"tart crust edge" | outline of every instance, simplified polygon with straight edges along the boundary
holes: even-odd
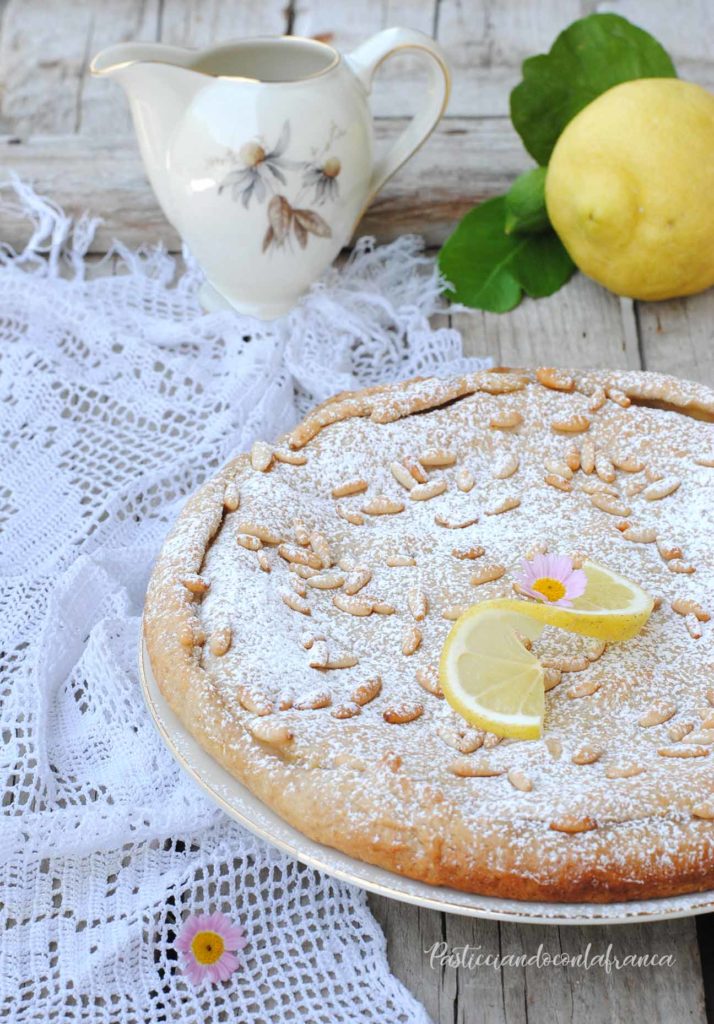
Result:
[[[196,629],[194,597],[178,581],[185,575],[200,572],[205,552],[222,523],[224,488],[249,466],[247,454],[233,460],[189,499],[167,539],[151,575],[144,612],[143,631],[153,671],[163,697],[203,748],[278,815],[309,837],[359,859],[426,882],[490,896],[523,900],[607,902],[670,896],[714,887],[714,822],[690,818],[667,818],[671,833],[666,850],[658,858],[659,818],[601,822],[597,830],[572,834],[555,831],[538,822],[531,842],[523,842],[522,825],[509,821],[493,823],[475,845],[473,832],[462,824],[459,802],[446,800],[436,784],[431,789],[432,802],[413,821],[379,823],[379,794],[390,801],[405,801],[405,787],[417,785],[377,763],[358,775],[346,769],[299,769],[272,754],[268,771],[265,757],[255,757],[260,746],[240,721],[226,719],[222,699],[199,660],[200,647],[186,644],[186,636]],[[447,403],[478,390],[513,390],[535,382],[534,371],[498,369],[455,378],[434,379],[430,393],[423,378],[411,395],[413,380],[337,396],[316,407],[301,424],[277,442],[298,449],[332,423],[353,416],[366,416],[383,423]],[[700,418],[714,421],[714,392],[706,386],[644,371],[562,371],[573,373],[586,386],[617,387],[633,400],[681,409]],[[349,813],[359,804],[360,814]]]

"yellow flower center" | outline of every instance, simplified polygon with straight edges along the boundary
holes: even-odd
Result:
[[[205,965],[209,965],[214,963],[220,958],[224,951],[225,947],[223,938],[216,932],[207,930],[198,932],[193,939],[191,945],[191,949],[198,963]]]
[[[540,593],[549,601],[554,602],[563,598],[566,593],[566,588],[562,582],[553,578],[548,577],[544,577],[536,580],[532,585],[532,589]]]

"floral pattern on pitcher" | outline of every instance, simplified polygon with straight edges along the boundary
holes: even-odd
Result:
[[[249,209],[253,197],[259,205],[267,201],[268,222],[262,245],[263,252],[288,245],[294,237],[303,250],[307,245],[310,234],[324,238],[332,238],[332,230],[326,219],[315,210],[302,205],[307,200],[317,207],[338,200],[340,192],[338,178],[342,169],[341,161],[331,150],[335,141],[346,133],[333,123],[323,149],[313,149],[309,160],[295,161],[286,157],[291,138],[290,122],[286,121],[275,144],[269,147],[261,137],[245,142],[238,151],[230,150],[221,161],[240,165],[229,171],[218,186],[219,195],[229,189],[233,201],[240,201],[245,209]],[[290,172],[299,172],[300,182],[296,198],[291,202],[284,193],[288,189]]]

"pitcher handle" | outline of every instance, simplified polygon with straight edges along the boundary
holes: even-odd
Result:
[[[367,93],[371,92],[374,74],[381,64],[393,54],[406,50],[416,51],[428,58],[427,100],[387,153],[375,162],[370,182],[367,203],[391,177],[429,137],[446,109],[451,89],[451,77],[447,61],[442,49],[433,39],[421,32],[400,28],[390,28],[374,35],[349,55],[347,59]]]

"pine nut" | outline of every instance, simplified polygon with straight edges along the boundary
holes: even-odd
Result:
[[[453,557],[462,560],[475,560],[480,557],[482,557],[485,552],[485,548],[481,546],[475,546],[465,549],[461,549],[453,548],[451,553]]]
[[[708,622],[710,619],[710,614],[695,601],[691,599],[679,597],[672,601],[671,607],[674,611],[683,616],[693,613],[700,622]]]
[[[357,617],[365,617],[371,615],[373,610],[371,602],[363,600],[358,597],[338,593],[333,596],[333,605],[340,610]]]
[[[288,745],[293,740],[293,732],[286,724],[273,720],[267,721],[263,719],[258,719],[255,721],[249,722],[247,727],[255,739],[270,746],[282,748]]]
[[[561,832],[568,834],[574,834],[591,831],[597,828],[597,822],[590,817],[584,815],[580,816],[570,814],[566,814],[550,822],[549,827],[551,830]]]
[[[472,472],[467,467],[463,467],[458,471],[456,478],[456,485],[459,490],[465,493],[467,493],[471,491],[475,485],[475,479]]]
[[[256,537],[264,544],[271,546],[275,546],[282,543],[282,538],[269,528],[263,525],[247,521],[241,521],[238,526],[238,532],[243,535],[247,535]]]
[[[573,476],[573,472],[566,462],[554,459],[546,459],[545,466],[549,473],[558,476],[567,481],[571,480]]]
[[[402,653],[406,656],[412,656],[420,646],[422,641],[422,631],[416,626],[408,629],[404,635],[402,642]]]
[[[646,487],[642,493],[642,497],[646,500],[653,501],[659,500],[674,493],[681,486],[681,480],[675,476],[669,476],[651,484],[650,486]]]
[[[361,510],[364,514],[375,516],[390,515],[397,514],[403,511],[405,507],[403,502],[381,495],[372,499],[363,506]]]
[[[370,678],[363,683],[358,685],[352,694],[351,700],[359,706],[363,706],[369,703],[378,696],[381,691],[382,687],[381,677],[375,676]]]
[[[575,389],[575,381],[573,377],[558,369],[551,367],[544,367],[536,370],[536,378],[542,385],[550,389],[563,392],[573,392]]]
[[[191,593],[197,595],[204,595],[208,590],[211,584],[203,577],[196,573],[189,573],[180,578],[181,584]]]
[[[324,572],[326,573],[317,573],[309,578],[307,582],[309,586],[321,590],[338,589],[344,585],[345,577],[336,573]]]
[[[323,566],[322,560],[313,552],[291,544],[283,543],[278,546],[278,553],[280,557],[289,562],[307,566],[316,570],[321,570]]]
[[[520,463],[518,456],[512,453],[509,453],[497,462],[494,467],[493,474],[494,479],[507,479],[511,477],[518,471]]]
[[[347,496],[361,493],[367,490],[368,486],[367,481],[360,479],[351,479],[338,484],[333,487],[331,493],[333,498],[342,498]]]
[[[454,605],[450,605],[445,607],[442,612],[442,618],[450,621],[454,621],[461,617],[472,605],[467,604],[458,604]]]
[[[302,452],[287,450],[276,450],[272,453],[275,461],[286,464],[301,466],[307,464],[307,456]]]
[[[524,772],[518,769],[511,769],[507,774],[508,780],[515,789],[524,792],[530,792],[533,788],[533,784],[529,776]]]
[[[250,454],[250,460],[252,468],[256,471],[263,472],[267,472],[272,463],[274,452],[272,447],[263,441],[257,440],[252,446]]]
[[[330,711],[331,716],[337,719],[342,720],[350,718],[360,714],[362,709],[356,704],[352,702],[346,702],[336,706]]]
[[[426,468],[441,467],[449,467],[454,465],[457,460],[456,454],[450,451],[442,449],[428,449],[421,454],[418,461]]]
[[[630,454],[618,455],[620,454],[611,455],[612,463],[616,468],[628,473],[640,473],[644,468],[644,463],[635,456]]]
[[[570,434],[579,433],[583,433],[589,430],[590,424],[590,419],[582,415],[574,415],[566,419],[551,421],[551,430],[557,433],[566,433]]]
[[[443,479],[436,480],[436,479],[424,484],[417,484],[410,490],[409,495],[410,499],[414,501],[422,501],[429,500],[444,493],[447,489],[447,482]]]
[[[263,547],[260,539],[252,535],[245,535],[240,533],[236,535],[236,540],[239,545],[247,550],[256,551]]]
[[[466,778],[484,778],[501,776],[505,773],[505,769],[500,768],[490,765],[486,762],[475,761],[467,757],[459,757],[452,761],[448,766],[448,770],[457,777]]]
[[[670,559],[666,564],[669,571],[673,573],[690,575],[695,573],[696,571],[695,567],[678,558]]]
[[[391,706],[384,710],[383,715],[385,722],[392,724],[406,724],[419,718],[423,714],[424,708],[420,703],[404,701],[396,705]]]
[[[622,765],[611,765],[606,768],[605,772],[605,776],[610,779],[621,779],[634,777],[644,772],[644,768],[636,764],[624,764]]]
[[[651,706],[638,720],[639,725],[646,728],[655,726],[666,723],[676,714],[677,706],[673,703],[666,701],[656,701]]]
[[[239,702],[243,708],[253,714],[260,716],[265,716],[271,714],[273,710],[273,704],[263,692],[259,690],[254,690],[243,684],[237,687],[237,694]]]
[[[495,564],[488,566],[484,566],[477,572],[472,575],[470,581],[472,585],[476,586],[495,581],[503,577],[506,571],[504,565]]]
[[[332,702],[330,693],[327,691],[318,691],[307,695],[293,705],[294,709],[299,711],[304,710],[318,710],[330,706]]]
[[[228,482],[225,487],[223,501],[224,509],[229,512],[237,510],[240,504],[240,491],[236,480],[235,479]]]
[[[571,762],[574,764],[583,766],[593,764],[601,758],[603,751],[598,748],[588,746],[584,746],[578,750],[572,755]]]
[[[451,520],[440,514],[436,514],[434,518],[434,522],[441,527],[449,529],[463,529],[475,524],[478,522],[478,516],[459,521]]]
[[[604,494],[593,494],[590,499],[593,506],[611,515],[621,517],[626,517],[632,514],[632,509],[622,502],[612,496]]]
[[[363,525],[365,521],[363,516],[359,513],[346,509],[341,506],[336,506],[336,512],[339,517],[353,525],[358,526]]]
[[[309,540],[312,550],[321,563],[321,568],[329,569],[332,565],[333,560],[328,542],[324,535],[316,531],[312,531],[309,536]]]
[[[416,621],[420,621],[424,620],[428,612],[428,601],[423,591],[418,588],[413,588],[408,592],[407,601],[408,607],[413,617]]]
[[[595,466],[595,446],[591,439],[587,438],[582,442],[580,453],[581,457],[581,469],[586,475],[590,475],[594,472]]]
[[[393,476],[405,489],[410,490],[415,486],[416,481],[412,475],[403,464],[395,461],[390,464],[390,470]]]
[[[438,698],[443,698],[444,695],[439,684],[437,666],[432,664],[419,668],[416,672],[416,681],[425,691]]]
[[[523,422],[523,416],[518,412],[514,410],[500,413],[492,417],[489,421],[489,427],[498,430],[510,430],[519,427]]]
[[[232,640],[232,632],[230,626],[224,625],[214,630],[210,636],[209,645],[211,652],[214,656],[221,657],[227,653],[230,648]]]
[[[601,451],[596,453],[595,460],[595,471],[598,477],[605,483],[613,483],[616,478],[615,470],[612,461]]]
[[[605,405],[607,398],[604,388],[597,386],[590,397],[590,400],[588,406],[590,412],[597,412]]]
[[[507,496],[490,508],[485,510],[485,514],[489,516],[497,515],[519,507],[521,503],[520,497],[514,496]]]
[[[415,566],[417,563],[414,556],[406,554],[397,554],[386,557],[385,563],[389,567],[402,567]]]
[[[638,543],[651,543],[655,542],[657,538],[657,534],[655,528],[640,528],[630,527],[622,531],[623,538],[631,542]]]
[[[372,578],[372,572],[367,569],[356,569],[348,574],[344,586],[344,593],[350,596],[357,594],[360,590],[370,582]]]
[[[548,473],[544,478],[544,482],[550,486],[564,492],[568,492],[572,491],[572,485],[569,480],[557,475],[553,473]]]
[[[306,616],[311,616],[311,610],[306,600],[297,594],[287,591],[281,593],[281,599],[285,605],[297,612]]]
[[[609,399],[623,408],[628,408],[631,404],[631,400],[621,389],[614,387],[607,387],[607,396]]]

